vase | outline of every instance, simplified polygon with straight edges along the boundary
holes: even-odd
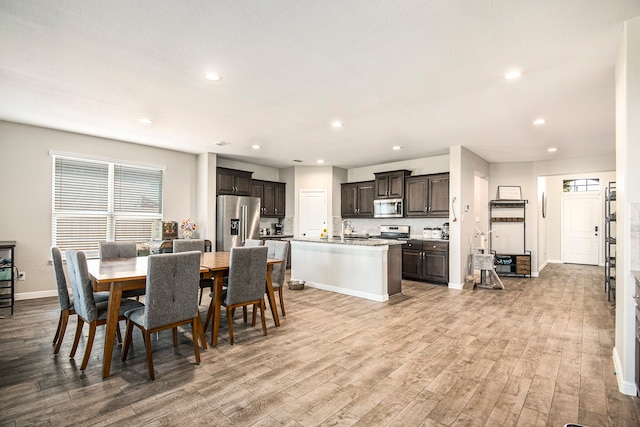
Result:
[[[191,230],[183,230],[183,238],[186,239],[190,239],[192,237],[193,231]]]

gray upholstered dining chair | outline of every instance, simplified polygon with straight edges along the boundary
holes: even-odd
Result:
[[[268,259],[279,259],[284,261],[278,264],[273,265],[273,269],[271,273],[271,278],[274,292],[278,292],[281,311],[283,316],[286,316],[285,311],[283,298],[283,294],[286,266],[289,250],[289,241],[266,240],[265,245],[268,249]]]
[[[200,355],[198,345],[198,329],[200,320],[197,301],[198,295],[198,282],[200,275],[200,253],[195,251],[172,254],[150,255],[148,261],[148,270],[146,282],[146,304],[142,307],[126,312],[127,326],[125,338],[122,350],[122,361],[126,360],[132,337],[133,326],[140,328],[143,334],[145,344],[149,376],[151,380],[155,379],[152,356],[151,337],[152,333],[171,328],[173,332],[173,341],[174,347],[178,346],[177,326],[191,324],[196,363],[200,364]]]
[[[227,287],[222,296],[222,304],[226,307],[229,331],[230,344],[234,345],[233,328],[233,312],[235,308],[253,305],[254,319],[252,326],[255,326],[255,311],[260,307],[263,335],[267,335],[266,324],[264,314],[264,298],[268,247],[236,247],[231,249],[229,272]]]
[[[204,252],[205,248],[205,241],[202,239],[173,239],[173,253],[177,253],[191,251],[197,251]],[[199,283],[200,291],[198,303],[201,304],[203,295],[204,288],[209,288],[211,293],[213,292],[213,287],[214,283],[212,278],[200,278]]]
[[[100,242],[99,245],[100,255],[100,259],[127,258],[137,257],[136,242],[128,241],[121,241],[119,242]]]
[[[76,332],[70,356],[70,359],[74,357],[76,352],[82,331],[85,322],[89,324],[89,332],[84,355],[80,370],[85,370],[88,363],[92,348],[96,330],[96,326],[106,324],[108,309],[108,302],[96,302],[93,295],[93,289],[91,280],[88,272],[86,258],[85,254],[81,251],[70,250],[66,252],[67,263],[74,301],[74,306],[77,316],[77,325]],[[136,301],[127,299],[122,299],[119,314],[119,320],[124,320],[124,313],[135,308],[143,306],[142,304]]]
[[[55,345],[54,354],[58,354],[66,331],[69,317],[76,314],[74,307],[73,299],[69,294],[63,264],[62,257],[60,249],[56,247],[51,248],[52,261],[56,282],[60,308],[60,314],[57,329],[53,341],[53,345]],[[97,303],[108,301],[109,295],[108,291],[93,293],[94,299]]]
[[[100,242],[99,247],[100,259],[104,260],[120,258],[130,258],[137,257],[137,251],[136,242],[130,241],[119,241],[117,242]],[[122,292],[122,298],[130,298],[134,297],[137,299],[144,294],[144,289],[135,289],[131,290],[126,290]]]
[[[255,239],[246,239],[244,243],[244,247],[255,247],[262,246],[263,242],[261,240]]]

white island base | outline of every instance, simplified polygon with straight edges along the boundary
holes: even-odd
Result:
[[[402,261],[401,244],[370,241],[360,242],[345,242],[331,239],[327,240],[291,240],[291,279],[305,280],[306,286],[381,302],[388,300],[390,295],[401,292]]]

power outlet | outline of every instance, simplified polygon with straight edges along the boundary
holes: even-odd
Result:
[[[18,281],[25,281],[25,279],[26,273],[24,272],[19,272],[18,275]]]

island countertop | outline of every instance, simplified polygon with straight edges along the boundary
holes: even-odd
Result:
[[[315,243],[332,244],[356,246],[379,246],[402,245],[404,241],[385,239],[372,239],[354,238],[356,239],[345,238],[344,241],[339,238],[330,238],[326,239],[314,238],[292,238],[287,240],[291,241],[310,242]]]

